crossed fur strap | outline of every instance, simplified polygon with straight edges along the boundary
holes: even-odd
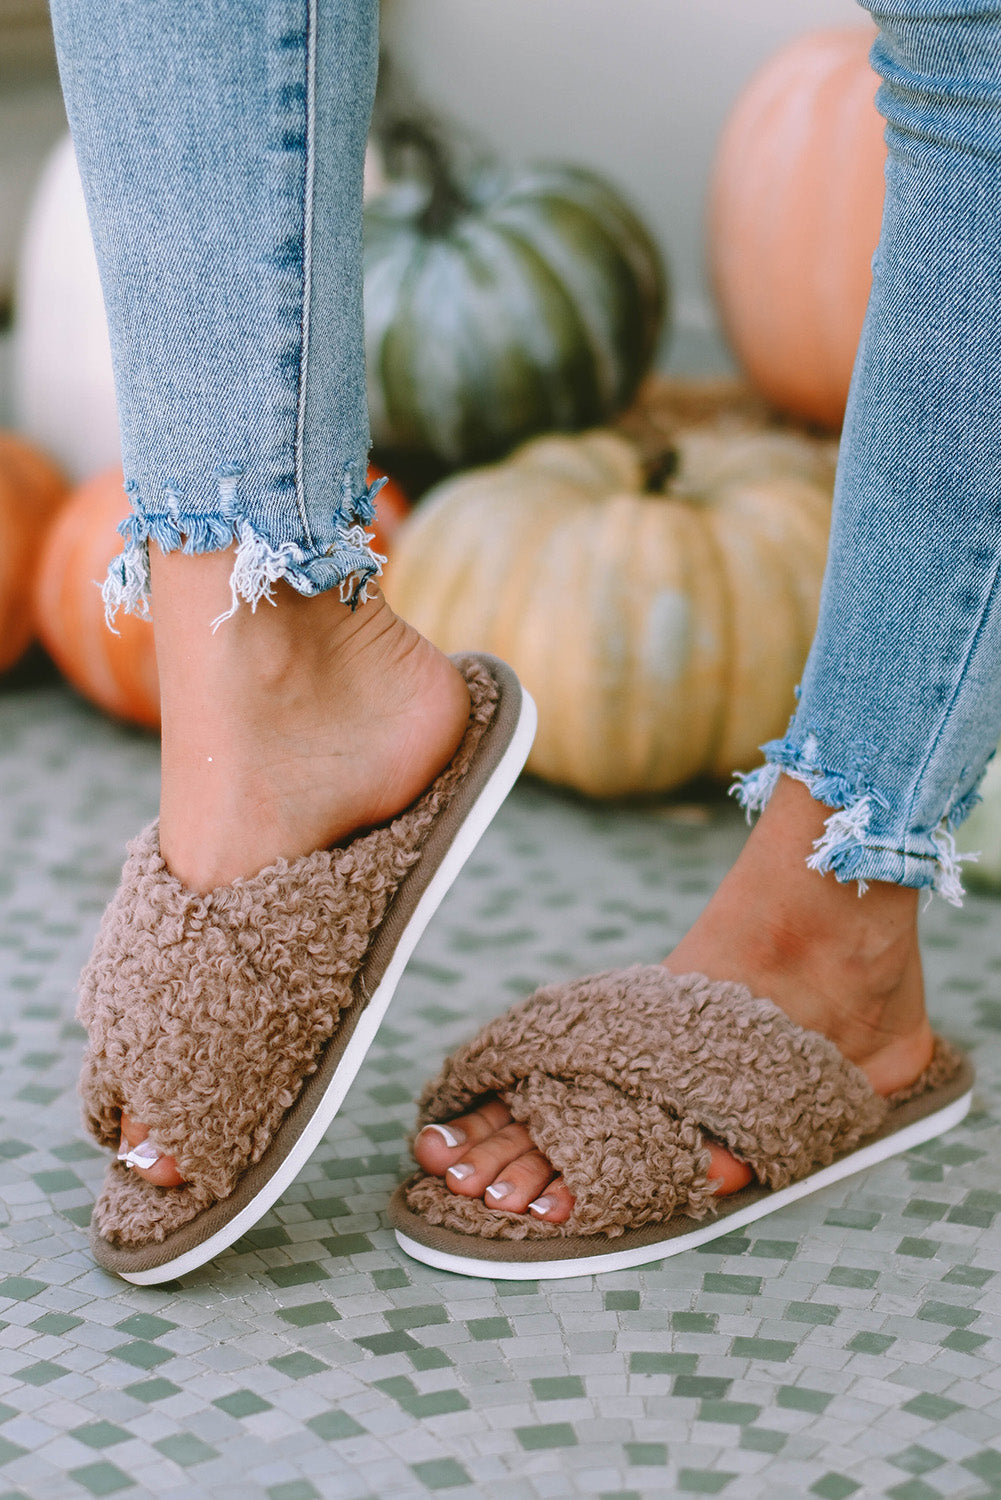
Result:
[[[888,1102],[875,1094],[864,1073],[822,1035],[799,1027],[770,1000],[755,998],[745,986],[696,974],[676,976],[660,965],[639,965],[545,988],[489,1025],[451,1057],[422,1094],[419,1124],[454,1119],[489,1094],[500,1094],[573,1193],[576,1207],[565,1225],[550,1225],[523,1214],[506,1214],[450,1192],[441,1179],[421,1176],[408,1189],[408,1205],[433,1223],[492,1238],[522,1238],[532,1235],[618,1234],[679,1212],[702,1218],[714,1204],[703,1132],[723,1143],[769,1187],[780,1188],[852,1149],[881,1125]]]
[[[258,874],[202,896],[184,888],[163,864],[155,823],[131,844],[118,891],[104,914],[91,958],[81,974],[78,1015],[90,1033],[80,1083],[86,1125],[102,1146],[119,1146],[121,1113],[146,1123],[160,1150],[176,1159],[185,1187],[161,1189],[113,1163],[94,1212],[98,1232],[115,1243],[158,1241],[232,1190],[239,1176],[261,1157],[355,996],[354,980],[399,883],[418,860],[427,834],[467,769],[497,700],[497,683],[480,663],[462,662],[472,701],[470,724],[456,757],[421,798],[397,818],[344,846],[277,863]]]

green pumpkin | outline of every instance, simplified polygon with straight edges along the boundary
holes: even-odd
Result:
[[[609,185],[589,171],[557,166],[508,171],[493,165],[472,167],[458,179],[438,141],[413,127],[398,130],[407,155],[397,154],[396,177],[365,209],[365,320],[371,426],[375,448],[428,456],[455,467],[496,457],[532,434],[555,429],[575,430],[600,423],[627,405],[654,355],[665,313],[666,281],[658,251],[644,227]]]

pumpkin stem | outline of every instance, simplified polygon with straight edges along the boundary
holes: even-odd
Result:
[[[677,471],[680,462],[678,450],[674,446],[658,444],[640,453],[644,473],[646,489],[651,492],[662,492],[667,483]]]
[[[420,231],[429,236],[443,236],[458,216],[470,210],[472,205],[459,188],[452,167],[451,154],[440,131],[431,123],[411,118],[390,121],[381,134],[387,173],[390,177],[420,176],[426,180],[428,188],[428,201],[418,221]]]

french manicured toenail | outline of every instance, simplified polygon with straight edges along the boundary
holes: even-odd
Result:
[[[487,1187],[485,1191],[485,1196],[498,1201],[508,1196],[513,1191],[513,1185],[505,1181],[500,1181]]]
[[[119,1161],[124,1161],[127,1159],[130,1149],[129,1145],[124,1136],[122,1136],[118,1150],[116,1159]]]
[[[546,1196],[542,1196],[537,1199],[532,1201],[528,1206],[531,1211],[539,1215],[544,1215],[553,1209],[556,1205],[555,1200]]]
[[[467,1138],[465,1132],[456,1126],[433,1123],[423,1128],[420,1134],[425,1135],[429,1132],[437,1132],[449,1148],[455,1148],[465,1143]]]
[[[158,1146],[148,1137],[129,1150],[123,1158],[126,1166],[146,1169],[154,1165],[164,1154]]]
[[[460,1163],[447,1168],[447,1175],[453,1176],[457,1181],[461,1181],[467,1178],[473,1174],[475,1169],[470,1163]]]

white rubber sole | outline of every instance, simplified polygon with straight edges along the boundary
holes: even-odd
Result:
[[[363,1012],[321,1102],[286,1157],[254,1198],[216,1233],[184,1254],[153,1268],[132,1272],[116,1271],[121,1278],[137,1285],[152,1285],[186,1275],[210,1261],[250,1230],[293,1182],[319,1144],[338,1111],[369,1050],[417,943],[464,865],[512,789],[531,749],[537,725],[537,709],[530,695],[522,688],[519,716],[512,738],[415,908],[381,980]]]
[[[396,1240],[408,1256],[428,1266],[457,1274],[492,1280],[542,1280],[568,1278],[624,1270],[658,1261],[697,1247],[777,1211],[795,1201],[934,1138],[958,1124],[968,1112],[973,1098],[972,1090],[937,1111],[783,1189],[776,1190],[741,1209],[703,1224],[690,1233],[625,1251],[612,1250],[590,1256],[513,1262],[492,1261],[442,1252],[419,1243],[398,1230]]]

